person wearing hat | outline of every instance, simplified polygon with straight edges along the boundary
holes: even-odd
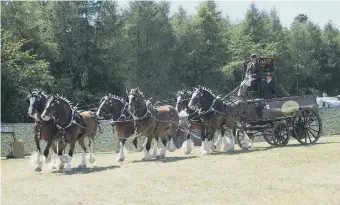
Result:
[[[238,92],[238,96],[240,96],[244,97],[249,86],[250,87],[255,88],[256,86],[257,76],[260,70],[259,65],[256,60],[257,60],[257,56],[254,54],[252,54],[250,58],[250,61],[247,65],[246,71],[245,78],[241,83],[240,88]]]
[[[263,89],[263,98],[266,99],[270,99],[275,97],[276,91],[275,85],[272,79],[272,75],[271,73],[267,73],[266,81],[264,82]]]

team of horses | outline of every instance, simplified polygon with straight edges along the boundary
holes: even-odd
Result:
[[[125,148],[125,143],[128,139],[132,139],[133,144],[138,151],[143,151],[144,155],[143,160],[150,160],[154,158],[165,159],[167,150],[172,152],[177,149],[174,144],[177,132],[180,128],[187,133],[181,148],[185,155],[192,153],[194,145],[192,137],[196,137],[202,141],[201,148],[201,155],[211,154],[218,146],[221,139],[221,151],[233,150],[235,143],[235,132],[238,123],[243,121],[248,104],[245,100],[230,97],[223,99],[215,95],[207,88],[200,86],[191,90],[181,90],[176,93],[176,106],[152,104],[137,87],[126,91],[126,97],[121,97],[110,94],[101,98],[98,109],[94,112],[89,110],[81,111],[64,97],[57,95],[48,95],[40,90],[31,91],[27,97],[29,106],[27,114],[35,120],[34,129],[34,135],[37,151],[35,158],[36,167],[35,171],[41,171],[43,162],[40,145],[41,140],[47,141],[47,145],[43,153],[45,160],[49,163],[53,160],[52,167],[70,171],[73,154],[77,141],[83,150],[82,160],[78,167],[82,168],[86,167],[86,155],[89,150],[88,162],[93,163],[95,159],[92,148],[96,138],[100,133],[100,125],[99,120],[111,120],[117,136],[120,148],[117,159],[118,163],[124,161],[126,157]],[[187,116],[187,127],[180,121],[179,112],[185,112]],[[62,155],[68,144],[69,146],[68,155]],[[89,142],[88,149],[84,142],[87,137]],[[149,153],[153,141],[153,154]],[[214,145],[213,141],[217,133],[218,137]],[[158,150],[159,139],[161,147],[159,154]],[[137,142],[142,139],[146,140],[142,143]],[[49,153],[50,147],[53,152]]]

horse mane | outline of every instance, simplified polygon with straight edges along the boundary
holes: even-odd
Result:
[[[127,102],[125,101],[124,98],[114,95],[110,94],[109,95],[108,97],[110,97],[114,99],[123,103]]]
[[[203,86],[200,86],[199,84],[199,89],[203,90],[209,93],[210,94],[214,97],[216,97],[212,92],[211,90]]]
[[[61,97],[58,93],[56,97],[68,104],[72,109],[73,105],[66,97],[62,96]]]

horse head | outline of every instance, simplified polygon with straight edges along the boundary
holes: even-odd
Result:
[[[142,116],[144,111],[146,107],[146,103],[144,99],[145,98],[142,92],[140,90],[138,86],[137,88],[133,89],[131,89],[128,96],[129,102],[128,106],[128,110],[130,113],[131,114],[137,117]]]
[[[35,89],[34,91],[30,90],[28,95],[26,96],[26,100],[29,105],[28,111],[28,115],[38,121],[40,121],[40,119],[46,121],[50,120],[50,118],[41,118],[41,115],[44,110],[45,107],[48,99],[48,96],[40,89]]]
[[[118,120],[122,113],[122,109],[125,108],[126,102],[123,98],[110,94],[106,96],[105,96],[100,100],[99,107],[96,114],[99,119],[105,119],[105,120],[109,119]]]
[[[185,89],[178,91],[176,96],[177,96],[176,105],[176,109],[179,113],[180,112],[183,110],[188,109],[188,105],[190,98],[192,94],[193,93],[189,90],[183,90]]]
[[[45,108],[41,116],[44,117],[51,117],[61,125],[64,125],[68,123],[73,115],[72,104],[65,98],[58,95],[54,95],[50,97],[49,98]]]
[[[198,88],[194,88],[194,91],[191,96],[188,106],[191,109],[196,110],[200,109],[202,110],[206,110],[210,108],[215,98],[216,98],[212,91],[204,87],[200,86]]]

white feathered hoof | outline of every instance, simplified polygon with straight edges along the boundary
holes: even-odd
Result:
[[[80,164],[79,163],[78,168],[86,168],[86,164]]]
[[[94,155],[90,155],[89,160],[90,163],[94,163],[95,162],[95,158]]]
[[[52,156],[50,153],[46,159],[45,157],[45,163],[48,164],[52,161]]]
[[[144,156],[146,157],[142,158],[143,161],[150,161],[151,159],[151,157],[149,155],[148,157]]]
[[[168,141],[168,146],[167,147],[168,151],[173,152],[177,150],[177,149],[174,143],[172,137],[169,143]]]
[[[118,162],[122,162],[126,159],[123,157],[117,157],[116,161]]]
[[[56,165],[52,165],[52,167],[50,167],[54,170],[58,168],[57,167]]]
[[[63,154],[60,158],[61,162],[63,163],[67,163],[68,161],[68,157],[64,155]]]
[[[64,172],[67,172],[65,173],[70,172],[72,171],[72,169],[70,163],[67,163],[66,168],[65,166]]]
[[[251,146],[247,143],[242,143],[242,149],[244,150],[248,150],[250,147]]]
[[[59,166],[59,170],[63,170],[64,168],[64,163],[60,163]]]
[[[186,140],[184,143],[183,141],[182,147],[183,153],[186,155],[191,154],[194,147],[194,143],[193,143],[192,139],[190,139]]]

